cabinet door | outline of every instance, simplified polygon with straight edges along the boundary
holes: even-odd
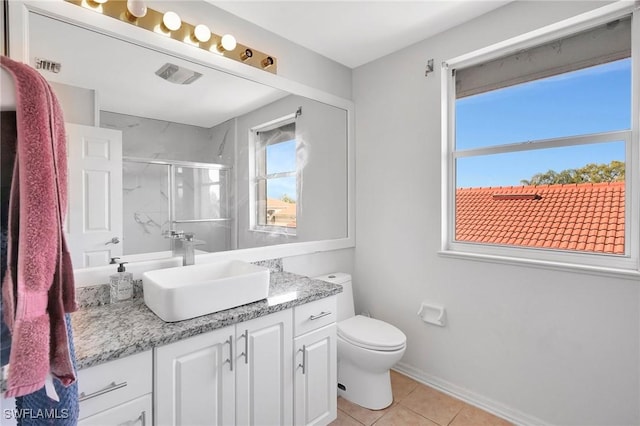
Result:
[[[236,325],[237,364],[236,425],[292,425],[293,412],[292,403],[293,399],[292,366],[293,359],[292,310],[287,310]]]
[[[101,425],[105,426],[109,425],[120,426],[150,426],[153,424],[152,413],[152,398],[150,393],[139,398],[127,402],[86,418],[78,422],[78,426],[92,426]]]
[[[157,425],[228,425],[235,424],[234,408],[234,355],[232,351],[234,339],[234,327],[227,327],[222,329],[206,333],[156,348],[155,355],[155,416]]]
[[[295,339],[294,400],[295,425],[326,425],[335,419],[337,414],[337,388],[336,355],[337,351],[336,342],[336,323],[303,335]]]

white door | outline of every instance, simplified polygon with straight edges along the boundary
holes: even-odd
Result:
[[[155,405],[155,417],[157,425],[187,426],[192,425],[235,425],[235,388],[234,373],[236,365],[231,363],[235,354],[230,353],[234,340],[234,326],[221,329],[213,331],[156,348],[155,353],[155,381],[154,385]]]
[[[86,267],[107,265],[111,257],[122,256],[122,133],[116,130],[66,123],[68,162],[69,205],[66,228],[74,267]]]
[[[336,340],[336,323],[303,335],[295,339],[294,402],[295,425],[326,425],[335,419],[337,414],[337,388],[336,355],[337,351]]]
[[[292,310],[286,310],[236,325],[237,376],[236,425],[292,425],[293,413],[292,403],[293,399],[292,365],[293,359]]]

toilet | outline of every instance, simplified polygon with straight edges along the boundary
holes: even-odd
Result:
[[[344,273],[333,273],[314,278],[343,286],[343,292],[338,294],[337,337],[337,357],[338,395],[353,403],[369,409],[376,410],[385,408],[393,402],[389,369],[402,358],[406,348],[406,336],[397,328],[385,322],[362,315],[355,315],[353,297],[351,275]]]

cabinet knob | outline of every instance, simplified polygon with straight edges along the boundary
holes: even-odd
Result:
[[[117,426],[135,426],[139,423],[142,426],[146,426],[146,411],[142,411],[140,415],[135,420],[131,420],[123,423],[121,423]]]
[[[322,312],[316,315],[311,315],[309,318],[309,320],[316,320],[323,317],[330,315],[331,315],[331,312],[329,311],[322,311]]]
[[[102,389],[92,393],[86,394],[83,392],[79,394],[79,402],[81,402],[116,390],[128,386],[126,381],[119,384],[113,382]]]
[[[249,346],[248,339],[248,330],[244,330],[246,331],[240,336],[245,339],[245,345],[244,352],[239,355],[245,357],[245,364],[248,364],[248,344]]]
[[[306,372],[306,345],[303,345],[302,349],[298,350],[302,352],[303,359],[301,364],[300,364],[297,366],[302,368],[302,374],[304,375]]]
[[[229,358],[224,363],[229,362],[230,366],[230,371],[233,371],[233,361],[234,363],[233,348],[234,345],[233,340],[233,335],[230,335],[229,338],[225,343],[228,343],[230,347],[229,352]]]

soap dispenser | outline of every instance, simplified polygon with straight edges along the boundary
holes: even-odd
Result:
[[[132,273],[126,271],[124,265],[128,262],[120,262],[117,269],[117,273],[110,276],[110,302],[113,303],[121,301],[130,300],[133,295],[133,278]]]

